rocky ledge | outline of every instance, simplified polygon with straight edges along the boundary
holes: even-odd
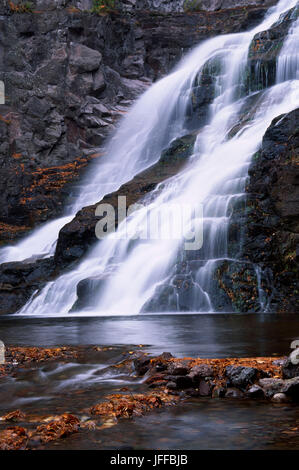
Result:
[[[157,388],[164,387],[172,393],[182,396],[223,398],[253,398],[270,399],[277,402],[299,401],[299,370],[298,365],[293,364],[289,358],[277,358],[213,359],[174,359],[170,353],[163,353],[160,357],[152,358],[144,354],[134,360],[134,364],[137,374],[146,378],[146,382],[150,388]]]

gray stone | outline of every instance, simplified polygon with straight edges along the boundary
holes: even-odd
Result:
[[[202,379],[203,380],[200,380],[198,387],[199,395],[204,397],[211,396],[212,394],[213,387],[212,386],[209,382]]]
[[[282,370],[283,378],[288,379],[293,378],[299,376],[299,364],[294,364],[293,360],[289,357],[285,362],[283,365]],[[299,351],[298,349],[298,353],[299,355]]]
[[[179,389],[187,389],[192,387],[192,380],[186,375],[182,375],[184,376],[166,376],[165,379],[169,382],[167,383],[172,382],[176,384],[176,388]]]
[[[94,71],[98,69],[101,63],[102,59],[102,54],[95,50],[81,44],[76,44],[72,43],[70,49],[70,58],[69,62],[72,67],[79,73],[86,72],[90,72]]]
[[[172,362],[168,368],[168,371],[170,375],[178,376],[181,375],[187,375],[190,369],[188,366],[183,363],[174,362],[173,364]]]
[[[106,87],[106,83],[104,75],[102,71],[100,70],[98,70],[95,74],[93,78],[93,86],[92,88],[93,92],[96,96],[104,91]]]
[[[250,384],[252,384],[257,377],[258,373],[258,370],[254,368],[249,367],[235,366],[228,366],[226,369],[226,375],[228,378],[229,384],[230,384],[236,387],[245,388]]]
[[[214,371],[213,367],[207,364],[203,364],[201,365],[197,365],[193,367],[188,375],[194,382],[199,382],[201,378],[210,377],[214,376]]]
[[[278,393],[274,395],[271,400],[274,402],[279,403],[285,403],[290,401],[290,398],[284,393]]]
[[[265,393],[267,397],[272,397],[274,394],[283,392],[284,387],[285,385],[285,381],[281,379],[275,378],[263,378],[265,379],[260,379],[258,383],[261,386]]]
[[[263,390],[260,386],[256,385],[252,385],[246,393],[248,397],[253,398],[264,398],[265,396],[265,394]]]

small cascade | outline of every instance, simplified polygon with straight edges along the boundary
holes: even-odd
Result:
[[[299,7],[294,10],[294,22],[290,29],[288,36],[285,42],[278,59],[277,64],[277,83],[281,83],[285,81],[290,80],[299,79],[299,53],[298,49],[299,39]]]
[[[282,47],[278,62],[276,84],[269,88],[251,92],[245,89],[244,78],[250,45],[255,35],[270,28],[283,14],[296,5],[297,1],[281,0],[276,7],[271,8],[263,22],[250,32],[216,37],[198,46],[177,68],[173,73],[150,88],[137,103],[112,139],[105,159],[90,182],[85,181],[81,194],[73,207],[73,211],[98,200],[105,194],[114,190],[134,175],[158,160],[162,151],[174,138],[186,134],[187,123],[194,128],[194,119],[190,117],[190,99],[201,85],[201,80],[207,65],[214,74],[212,96],[206,111],[206,118],[198,127],[198,133],[192,156],[181,172],[165,181],[160,189],[144,199],[142,206],[119,225],[117,238],[112,233],[96,244],[79,266],[50,283],[40,292],[35,293],[20,314],[67,314],[76,303],[78,284],[85,280],[93,280],[92,294],[82,310],[104,315],[131,315],[144,312],[179,311],[213,312],[230,307],[219,296],[219,286],[215,277],[218,270],[225,276],[233,267],[241,266],[243,260],[239,258],[240,240],[236,240],[236,252],[231,254],[228,239],[233,207],[245,205],[245,185],[252,157],[259,148],[266,130],[274,118],[299,106],[299,83],[295,39],[299,32],[299,22],[295,19]],[[203,233],[203,245],[200,249],[185,251],[183,237],[167,239],[151,238],[145,240],[135,235],[143,232],[149,218],[156,221],[162,209],[169,212],[173,206],[203,207],[203,218],[190,213],[188,223]],[[265,309],[267,304],[261,285],[261,273],[256,267],[248,266],[243,268],[248,279],[256,275],[261,309]],[[160,230],[167,234],[167,221],[162,218]],[[242,119],[253,99],[254,103],[248,118]]]

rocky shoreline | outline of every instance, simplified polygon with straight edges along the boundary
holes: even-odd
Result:
[[[79,432],[99,431],[116,425],[123,419],[131,419],[142,416],[154,410],[168,406],[178,405],[190,398],[200,400],[205,398],[231,400],[231,406],[234,407],[234,400],[255,400],[280,404],[299,402],[299,366],[286,357],[276,358],[271,357],[211,359],[190,358],[176,359],[168,352],[155,357],[143,351],[141,344],[136,350],[123,352],[123,359],[108,367],[129,376],[135,381],[143,381],[142,392],[135,393],[132,383],[106,394],[101,401],[74,412],[65,404],[66,409],[65,413],[48,416],[17,409],[9,410],[0,419],[0,450],[42,449],[49,443]],[[66,347],[55,348],[9,347],[6,353],[6,364],[0,367],[0,379],[11,376],[17,378],[27,369],[38,369],[50,364],[83,363],[85,358],[97,360],[106,349],[98,346]],[[84,392],[76,390],[76,394],[80,393],[80,400],[84,403]]]

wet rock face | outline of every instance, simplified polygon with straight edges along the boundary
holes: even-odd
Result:
[[[254,312],[259,311],[261,307],[260,303],[257,274],[254,266],[252,263],[248,263],[235,261],[225,261],[215,270],[215,277],[220,288],[219,299],[219,303],[227,306],[227,308],[237,312]]]
[[[288,114],[281,116],[274,120],[264,136],[262,147],[253,160],[249,173],[250,178],[247,188],[248,197],[247,214],[247,221],[244,242],[244,256],[259,265],[262,270],[262,286],[266,291],[270,305],[270,310],[281,311],[298,312],[299,302],[298,278],[299,204],[299,172],[298,168],[299,142],[298,122],[299,116],[299,109]]]
[[[1,280],[0,287],[0,314],[8,314],[17,312],[30,298],[35,291],[43,287],[55,272],[55,266],[52,258],[29,263],[7,263],[0,266],[0,276]]]
[[[299,7],[294,7],[281,17],[272,27],[265,31],[258,33],[254,38],[249,49],[248,62],[245,74],[246,86],[247,89],[253,91],[260,90],[275,84],[276,76],[277,60],[285,39],[294,20],[298,17],[299,11]]]
[[[225,261],[215,270],[215,277],[220,288],[219,300],[221,305],[226,305],[228,310],[243,312],[255,312],[266,308],[270,311],[298,313],[299,303],[298,281],[299,277],[298,265],[299,217],[299,182],[298,163],[299,141],[298,125],[299,109],[279,117],[274,120],[264,136],[261,148],[254,156],[249,171],[249,180],[246,187],[247,197],[245,205],[234,207],[229,232],[229,250],[232,256],[237,255],[234,251],[235,239],[234,232],[242,235],[242,244],[238,243],[239,250],[238,258],[245,261]]]

